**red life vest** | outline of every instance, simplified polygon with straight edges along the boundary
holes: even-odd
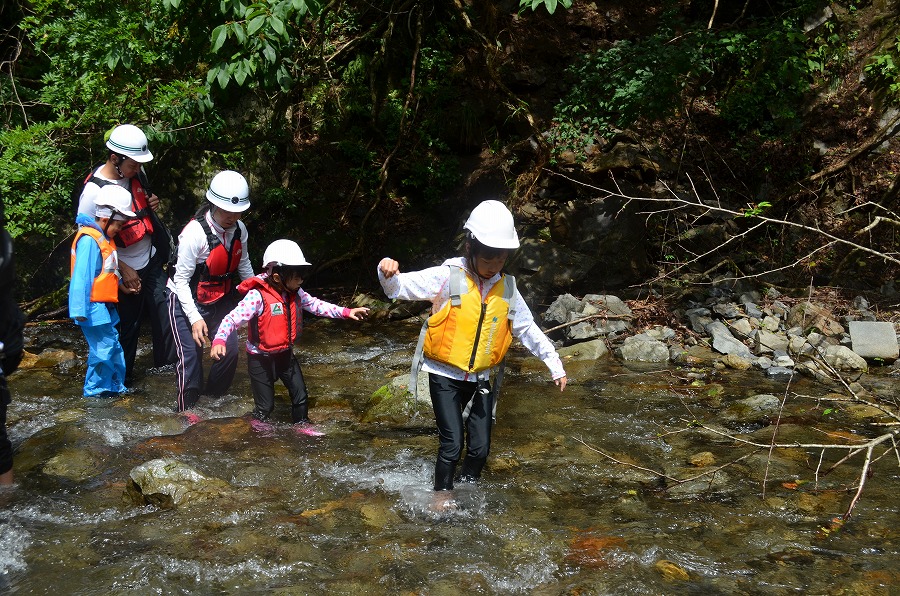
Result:
[[[132,196],[131,210],[136,213],[137,218],[127,221],[121,228],[116,236],[118,243],[124,247],[133,245],[149,234],[153,234],[153,226],[150,216],[150,209],[146,191],[140,182],[137,175],[130,180],[130,186],[129,190]],[[101,187],[114,183],[91,174],[86,182],[92,182]]]
[[[76,259],[76,246],[80,238],[86,235],[92,237],[99,247],[103,261],[99,275],[95,277],[92,284],[90,302],[113,303],[118,303],[118,292],[119,278],[117,274],[118,264],[115,242],[105,239],[99,230],[89,226],[81,226],[77,232],[71,249],[70,266],[70,276],[74,270]]]
[[[238,292],[244,294],[253,289],[257,289],[261,294],[263,301],[263,313],[248,323],[248,340],[263,352],[270,353],[280,352],[290,348],[299,335],[302,328],[302,312],[297,293],[285,300],[281,292],[272,287],[262,276],[254,276],[242,282],[238,287]]]
[[[194,217],[201,226],[206,234],[210,252],[205,262],[197,266],[190,285],[195,289],[196,302],[206,305],[215,303],[231,292],[232,288],[232,278],[239,266],[243,250],[243,243],[240,237],[241,228],[239,224],[232,237],[230,246],[226,247],[211,229],[204,214]]]

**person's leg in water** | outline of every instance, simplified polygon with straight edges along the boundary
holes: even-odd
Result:
[[[293,424],[303,423],[307,424],[311,423],[308,414],[308,393],[300,365],[292,351],[288,350],[283,356],[278,368],[278,376],[288,390],[291,399],[292,409],[291,415]]]
[[[493,409],[494,397],[489,383],[485,381],[479,381],[477,390],[472,397],[469,409],[468,416],[465,421],[467,434],[467,452],[460,471],[459,482],[474,482],[479,479],[489,453],[493,420]]]
[[[238,359],[238,333],[232,333],[226,341],[226,354],[211,364],[205,387],[202,393],[215,397],[220,397],[228,391],[235,376]],[[232,298],[226,297],[212,305],[198,305],[198,310],[206,321],[211,336],[215,334],[224,316],[229,313],[236,304]]]
[[[478,387],[475,382],[453,380],[436,374],[429,374],[429,386],[439,434],[439,449],[435,468],[434,489],[436,493],[432,508],[437,511],[445,511],[456,508],[452,492],[455,469],[462,453],[465,436],[465,431],[462,413],[463,406],[470,400]]]
[[[254,409],[252,415],[255,420],[267,421],[273,410],[275,401],[274,383],[276,378],[274,357],[266,354],[253,354],[247,353],[247,368],[254,400]]]

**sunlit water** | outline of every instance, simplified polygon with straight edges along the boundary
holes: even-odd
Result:
[[[678,485],[662,481],[654,471],[684,479],[704,471],[687,463],[694,454],[710,451],[718,468],[751,452],[730,440],[687,426],[696,420],[747,433],[765,442],[771,438],[770,420],[752,416],[727,422],[721,417],[732,402],[762,392],[785,396],[785,384],[765,381],[760,373],[725,372],[702,380],[722,384],[691,387],[687,370],[627,369],[613,362],[569,366],[571,386],[562,394],[517,351],[508,369],[493,437],[492,452],[481,483],[456,487],[456,510],[433,512],[430,484],[437,441],[431,418],[404,423],[361,423],[369,395],[392,377],[406,372],[416,330],[409,324],[312,321],[297,350],[313,402],[311,414],[324,436],[299,435],[290,425],[286,392],[280,387],[274,425],[252,426],[247,415],[253,405],[242,357],[231,394],[219,400],[201,399],[196,425],[174,412],[174,371],[146,375],[134,393],[116,400],[84,400],[80,395],[83,369],[33,369],[13,375],[9,428],[16,450],[16,487],[0,492],[0,592],[15,594],[187,594],[210,593],[347,594],[888,594],[900,592],[899,458],[891,451],[877,464],[851,520],[839,528],[830,523],[848,507],[859,466],[847,465],[814,483],[818,452],[757,453],[708,477]],[[232,492],[214,501],[173,509],[133,505],[125,495],[131,468],[157,457],[170,457],[229,484]],[[826,442],[826,432],[844,428],[868,437],[879,431],[838,411],[823,417],[824,405],[794,395],[822,396],[828,391],[804,379],[792,384],[782,421],[807,442]],[[55,347],[86,353],[79,333],[63,328],[33,331],[32,350]],[[889,392],[895,381],[880,378],[877,391]]]

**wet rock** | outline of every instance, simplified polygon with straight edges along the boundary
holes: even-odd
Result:
[[[415,419],[419,419],[425,424],[433,424],[433,418],[430,400],[430,393],[427,373],[420,372],[417,378],[417,384],[418,400],[414,399],[409,389],[410,375],[404,374],[396,377],[373,393],[368,400],[365,412],[362,417],[362,421],[367,423],[379,421],[402,423],[408,423]]]
[[[51,348],[47,348],[38,354],[34,354],[24,351],[22,359],[18,367],[24,370],[36,368],[49,368],[58,367],[67,370],[78,364],[78,358],[73,351]]]
[[[566,563],[580,567],[595,568],[607,568],[621,565],[616,556],[617,552],[622,550],[627,543],[619,536],[577,535],[571,542],[565,558]]]
[[[897,334],[893,323],[887,322],[851,321],[849,327],[852,348],[853,352],[865,359],[882,359],[888,361],[895,361],[900,355],[900,347],[897,340]]]
[[[719,355],[706,346],[697,343],[697,345],[685,347],[679,346],[672,346],[670,349],[670,359],[677,364],[694,366],[701,365],[709,365],[719,358]]]
[[[101,471],[102,463],[98,458],[96,452],[86,449],[66,449],[49,459],[43,467],[43,473],[64,478],[77,482],[81,482],[95,476]]]
[[[768,394],[759,394],[748,398],[731,403],[722,414],[724,419],[729,420],[739,420],[763,416],[768,416],[777,413],[781,406],[781,401],[778,397]]]
[[[576,361],[597,360],[607,355],[609,350],[604,339],[597,339],[559,348],[557,351],[560,357],[564,362],[569,361]]]
[[[710,452],[706,451],[691,455],[688,459],[688,462],[695,467],[706,467],[714,464],[716,460],[714,455]]]
[[[131,481],[128,486],[126,494],[135,505],[151,504],[164,508],[172,508],[210,500],[231,492],[231,488],[228,483],[220,479],[206,476],[185,464],[173,459],[155,459],[135,467],[129,474]]]
[[[746,358],[733,354],[726,354],[721,360],[726,367],[737,370],[746,370],[752,367],[752,362],[750,358]]]
[[[687,581],[691,578],[688,572],[674,562],[667,560],[659,560],[654,564],[654,568],[668,581]]]

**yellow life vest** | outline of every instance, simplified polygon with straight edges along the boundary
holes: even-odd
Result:
[[[475,281],[464,272],[462,268],[450,265],[451,273],[449,280],[450,300],[436,313],[430,316],[423,327],[424,337],[421,351],[427,357],[471,373],[476,373],[497,366],[504,358],[512,341],[512,322],[515,312],[511,304],[515,291],[515,279],[505,274],[491,289],[483,301]]]
[[[119,283],[117,254],[115,243],[111,240],[105,239],[99,230],[89,226],[80,226],[71,248],[70,269],[70,275],[74,270],[76,258],[76,246],[80,238],[85,235],[92,237],[98,243],[103,261],[100,273],[93,281],[90,298],[91,302],[118,303],[118,287]]]

